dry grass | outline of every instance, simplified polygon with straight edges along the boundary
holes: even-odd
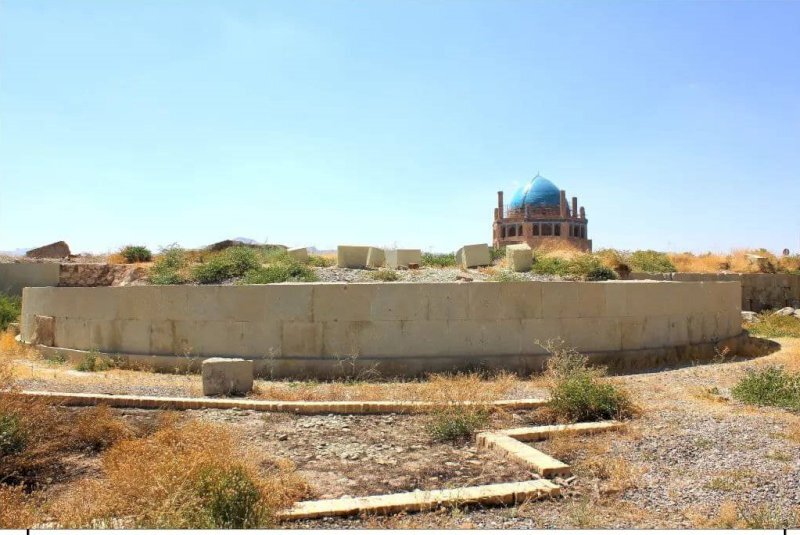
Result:
[[[772,504],[762,504],[758,506],[747,506],[743,507],[735,501],[725,501],[719,507],[715,513],[711,513],[700,511],[693,511],[687,514],[696,526],[707,529],[711,528],[718,529],[784,529],[800,525],[800,506],[793,509],[785,509]]]
[[[97,451],[103,450],[120,441],[134,436],[135,431],[123,421],[114,416],[111,410],[107,406],[101,405],[82,411],[76,418],[72,432],[74,439],[78,445]]]
[[[121,441],[102,455],[103,478],[86,481],[52,508],[61,525],[71,527],[100,527],[115,526],[154,528],[179,528],[264,527],[272,525],[275,512],[301,498],[308,492],[307,484],[295,473],[291,463],[267,458],[239,449],[231,436],[222,427],[194,421],[183,423],[167,418],[157,432],[147,437]]]
[[[37,520],[37,513],[35,505],[35,497],[26,493],[22,487],[18,486],[13,486],[0,485],[0,525],[0,529],[23,529],[33,527]]]
[[[433,374],[425,381],[391,382],[384,383],[368,382],[280,382],[256,381],[253,396],[259,399],[290,401],[438,401],[442,402],[465,401],[489,402],[503,399],[515,389],[524,387],[525,383],[511,373],[500,373],[489,377],[475,373],[467,374]]]

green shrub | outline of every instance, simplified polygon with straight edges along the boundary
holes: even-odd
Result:
[[[531,271],[534,273],[546,275],[555,275],[562,276],[570,274],[569,269],[569,262],[556,257],[550,257],[542,255],[535,255]]]
[[[141,245],[137,246],[130,245],[123,248],[120,253],[125,259],[126,263],[149,262],[152,260],[152,252],[146,247]]]
[[[426,428],[431,437],[438,441],[453,441],[470,438],[476,431],[486,426],[489,419],[488,411],[484,408],[459,405],[454,405],[434,412],[430,416]]]
[[[373,280],[381,281],[386,282],[391,282],[399,280],[399,276],[395,270],[391,269],[382,269],[384,270],[373,271],[370,275]]]
[[[633,414],[633,407],[626,393],[614,385],[600,379],[592,370],[586,369],[576,371],[557,382],[552,390],[549,405],[556,417],[569,422],[580,422],[613,419],[623,419],[629,417]]]
[[[0,292],[0,331],[5,331],[10,323],[18,321],[21,311],[21,298],[19,297],[7,295]]]
[[[20,419],[17,415],[13,414],[0,413],[0,458],[7,455],[12,455],[21,452],[25,448],[27,441],[27,437]]]
[[[612,269],[605,266],[599,266],[592,268],[587,272],[585,276],[585,280],[590,281],[594,281],[615,280],[617,277],[617,275]]]
[[[454,253],[422,253],[422,265],[432,267],[451,267],[456,266],[455,255]]]
[[[796,410],[800,410],[800,374],[794,374],[787,372],[780,366],[769,366],[764,368],[749,370],[746,374],[734,387],[731,391],[732,396],[743,403],[762,406],[774,406]]]
[[[161,249],[161,254],[150,269],[149,274],[149,279],[152,284],[167,285],[182,284],[186,282],[186,278],[182,274],[182,270],[187,267],[188,261],[186,251],[175,244],[173,244]]]
[[[266,284],[286,282],[312,282],[318,280],[313,270],[307,266],[294,261],[284,261],[252,269],[245,273],[240,282],[243,284]]]
[[[206,466],[199,471],[195,491],[199,497],[196,523],[193,528],[250,529],[264,526],[269,520],[269,511],[265,508],[259,487],[241,466],[233,465],[231,466]]]
[[[641,250],[632,252],[627,258],[627,264],[632,270],[652,273],[661,272],[675,272],[676,268],[667,255],[663,253],[651,250]]]
[[[570,422],[580,422],[613,419],[623,419],[632,417],[637,410],[626,392],[608,381],[603,375],[606,370],[589,366],[587,357],[570,348],[565,348],[562,344],[550,342],[542,346],[551,354],[548,364],[548,373],[550,377],[550,398],[548,405],[556,418],[561,421]]]
[[[201,284],[216,284],[230,279],[244,276],[248,271],[255,270],[261,267],[261,259],[259,253],[255,248],[243,246],[230,247],[219,253],[212,255],[203,263],[192,266],[192,279]],[[269,255],[285,255],[285,250],[280,252],[270,251]]]
[[[753,335],[770,338],[783,337],[800,337],[800,318],[792,316],[782,316],[774,315],[769,312],[759,315],[758,321],[751,323],[746,323],[745,328]]]
[[[104,357],[95,351],[89,351],[78,364],[76,367],[76,371],[89,372],[96,372],[105,371],[112,367],[110,359]]]
[[[231,278],[229,270],[229,266],[225,263],[224,259],[220,255],[212,257],[204,263],[194,265],[191,270],[191,278],[195,281],[201,284],[214,284],[222,282]]]
[[[318,255],[309,255],[307,264],[314,267],[329,267],[333,266],[336,262],[332,259]]]

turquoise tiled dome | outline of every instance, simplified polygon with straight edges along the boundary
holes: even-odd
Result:
[[[525,206],[541,207],[542,206],[560,206],[560,191],[557,186],[547,179],[537,174],[528,184],[518,190],[512,199],[509,208],[513,210],[524,209]]]

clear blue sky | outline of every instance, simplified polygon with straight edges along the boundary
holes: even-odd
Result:
[[[127,243],[200,245],[235,236],[325,248],[352,243],[451,250],[464,243],[489,242],[497,189],[510,193],[538,171],[585,205],[594,246],[704,251],[749,246],[800,248],[800,2],[599,2],[467,0],[282,1],[0,0],[0,251],[66,239],[75,251],[107,251]]]

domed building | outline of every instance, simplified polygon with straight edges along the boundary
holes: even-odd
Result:
[[[547,244],[566,244],[583,251],[591,252],[592,242],[587,237],[587,221],[583,207],[578,208],[577,197],[572,197],[571,208],[567,202],[566,193],[549,180],[538,174],[515,193],[508,206],[504,206],[504,196],[502,191],[498,191],[498,204],[494,211],[493,240],[494,248],[514,244],[525,243],[534,248]]]

